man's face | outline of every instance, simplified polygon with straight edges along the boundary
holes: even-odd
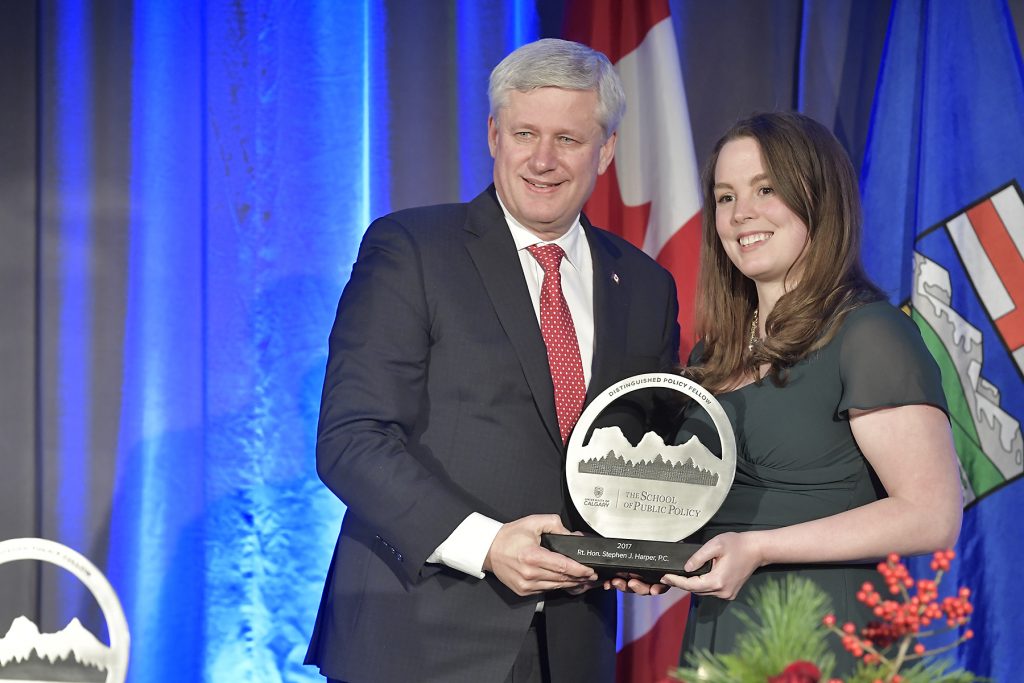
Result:
[[[506,208],[517,221],[543,239],[552,240],[567,232],[592,191],[598,175],[603,174],[613,159],[616,135],[606,139],[596,117],[598,98],[594,90],[567,90],[550,86],[526,92],[509,91],[504,108],[488,120],[488,143],[494,162],[494,181],[497,192]]]

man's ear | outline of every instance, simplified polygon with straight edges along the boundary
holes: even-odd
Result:
[[[497,144],[498,130],[498,122],[493,115],[489,115],[487,124],[488,132],[487,139],[488,137],[488,145],[492,158],[495,158]]]
[[[617,139],[617,130],[605,142],[600,149],[600,155],[598,171],[599,175],[604,173],[611,163],[614,157],[615,150]]]

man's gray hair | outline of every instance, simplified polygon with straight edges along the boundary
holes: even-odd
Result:
[[[625,96],[621,81],[607,57],[602,53],[579,43],[558,39],[542,39],[522,46],[508,55],[495,67],[490,76],[488,92],[491,116],[497,119],[500,111],[507,103],[508,93],[513,90],[526,92],[543,87],[554,87],[572,90],[595,90],[598,96],[597,118],[607,137],[616,131],[625,111]]]

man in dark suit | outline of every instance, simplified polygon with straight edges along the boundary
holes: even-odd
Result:
[[[672,277],[634,246],[591,225],[580,210],[612,158],[625,100],[619,79],[605,56],[577,43],[546,39],[515,50],[491,73],[488,141],[494,161],[494,184],[471,202],[403,210],[378,219],[367,229],[333,328],[318,432],[317,467],[322,481],[348,505],[306,660],[330,678],[355,683],[403,681],[467,682],[611,681],[614,677],[615,591],[599,590],[593,570],[539,546],[541,533],[569,533],[570,505],[563,488],[564,444],[586,398],[630,375],[669,369],[675,363],[678,343],[677,307]]]

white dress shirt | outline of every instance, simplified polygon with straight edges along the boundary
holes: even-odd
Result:
[[[560,265],[562,290],[571,314],[579,345],[585,383],[589,386],[591,376],[594,345],[593,282],[593,261],[587,238],[578,216],[568,231],[553,242],[544,242],[513,218],[502,204],[503,213],[514,240],[539,327],[540,323],[540,296],[544,273],[538,262],[526,248],[539,244],[558,244],[566,254]],[[502,523],[473,511],[426,560],[431,563],[440,563],[479,578],[484,578],[483,564],[490,547]]]

